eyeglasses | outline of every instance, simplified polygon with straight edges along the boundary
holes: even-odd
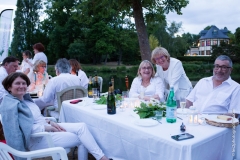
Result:
[[[151,70],[153,68],[149,67],[142,67],[143,70]]]
[[[220,68],[224,71],[225,71],[229,68],[233,68],[231,67],[226,66],[222,65],[224,66],[217,65],[213,65],[214,67],[214,69],[219,69]]]
[[[161,60],[166,56],[164,55],[161,56],[153,59],[155,59],[155,61],[162,59]]]

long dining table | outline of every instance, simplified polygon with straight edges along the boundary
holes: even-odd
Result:
[[[161,122],[151,126],[143,126],[137,124],[138,118],[134,114],[132,106],[123,110],[117,107],[117,113],[113,115],[107,114],[106,106],[94,104],[92,98],[82,98],[84,101],[77,104],[71,104],[69,100],[63,101],[60,113],[60,122],[70,122],[74,123],[79,122],[85,122],[93,136],[100,147],[107,156],[112,158],[115,160],[228,160],[232,159],[232,129],[212,126],[207,124],[205,125],[189,125],[187,122],[187,115],[181,115],[182,120],[178,119],[176,123],[167,123],[164,117]],[[194,138],[181,141],[177,141],[171,138],[171,136],[181,134],[180,127],[183,122],[186,127],[186,133],[192,134]]]

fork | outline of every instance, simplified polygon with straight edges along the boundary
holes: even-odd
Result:
[[[161,124],[163,123],[161,122],[155,118],[152,118],[152,119],[157,121]]]

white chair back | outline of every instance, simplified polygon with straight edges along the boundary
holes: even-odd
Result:
[[[58,147],[43,149],[34,151],[26,152],[16,150],[9,146],[3,143],[0,143],[0,160],[12,160],[12,157],[8,154],[10,153],[15,156],[23,158],[27,158],[27,160],[30,160],[34,158],[39,158],[52,156],[53,160],[58,160],[59,156],[61,160],[68,160],[68,158],[66,152],[63,147]],[[55,155],[58,154],[58,156]]]

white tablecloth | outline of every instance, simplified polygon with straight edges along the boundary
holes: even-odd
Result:
[[[93,103],[89,103],[85,106],[78,104],[70,104],[69,101],[64,101],[61,108],[60,119],[61,122],[82,122],[86,123],[90,131],[105,154],[115,160],[190,160],[228,160],[232,159],[231,152],[232,154],[231,140],[232,134],[232,130],[227,128],[223,128],[206,125],[191,126],[184,122],[186,126],[186,132],[195,135],[193,139],[178,141],[173,140],[170,136],[174,135],[181,134],[180,130],[181,120],[177,119],[177,123],[171,124],[166,122],[165,118],[162,119],[162,124],[150,127],[143,127],[135,125],[133,122],[136,118],[132,114],[132,108],[128,108],[123,112],[118,109],[116,115],[108,115],[106,109],[98,110],[93,109]]]

